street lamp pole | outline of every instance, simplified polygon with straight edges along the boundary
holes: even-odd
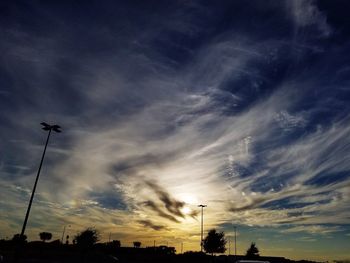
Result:
[[[228,239],[229,243],[229,247],[228,254],[230,257],[231,247],[231,238],[229,235]]]
[[[46,151],[49,140],[51,133],[52,130],[58,133],[62,131],[60,129],[61,127],[57,125],[50,125],[44,122],[43,122],[40,124],[44,127],[42,129],[46,131],[48,131],[48,135],[46,141],[44,149],[40,163],[38,171],[36,177],[34,185],[30,199],[28,207],[26,213],[20,237],[22,239],[24,235],[27,223],[33,200],[35,192],[39,177],[42,166]]]
[[[66,226],[65,224],[62,232],[61,243],[62,244],[63,244],[64,236],[66,230]],[[68,225],[69,229],[71,226],[72,225]]]
[[[234,244],[235,242],[235,258],[237,255],[237,249],[236,242],[237,244],[236,237],[236,226],[234,226],[235,239]]]
[[[203,208],[208,206],[206,205],[200,204],[202,205],[198,205],[198,207],[201,207],[201,244],[200,242],[201,248],[201,252],[203,252]]]
[[[66,228],[66,226],[65,224],[62,232],[61,243],[62,245],[63,243],[63,241]]]

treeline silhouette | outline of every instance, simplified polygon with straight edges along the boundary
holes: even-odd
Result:
[[[170,263],[190,263],[235,262],[239,260],[251,259],[265,261],[272,263],[308,263],[311,261],[294,261],[286,259],[282,257],[272,257],[260,256],[259,251],[254,241],[247,250],[246,254],[234,256],[220,255],[214,256],[214,254],[220,253],[224,253],[226,249],[226,241],[224,232],[218,232],[214,229],[209,231],[203,242],[204,249],[208,254],[201,252],[186,252],[182,254],[176,254],[175,247],[161,246],[142,247],[141,241],[133,241],[133,247],[122,247],[120,240],[113,240],[109,242],[98,242],[100,239],[100,233],[94,228],[88,228],[74,236],[71,245],[68,242],[64,243],[59,240],[48,241],[52,239],[52,234],[48,232],[42,232],[38,234],[42,241],[37,241],[27,242],[27,237],[23,235],[23,239],[19,234],[14,235],[11,240],[0,240],[0,261],[5,262],[35,262],[39,263],[41,262],[54,263],[65,262],[69,263],[73,262],[90,263],[98,262],[107,263],[111,262],[144,263],[152,262],[153,263],[163,262]],[[22,248],[19,252],[15,250],[19,244]],[[20,257],[16,257],[15,253],[21,253]]]

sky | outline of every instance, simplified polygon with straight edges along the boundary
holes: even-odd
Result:
[[[143,246],[168,244],[180,251],[182,242],[184,251],[200,249],[200,204],[206,204],[204,211],[204,233],[213,228],[225,233],[231,244],[229,253],[233,253],[234,227],[237,227],[237,252],[243,255],[252,241],[256,243],[262,255],[283,256],[294,259],[329,260],[350,258],[350,57],[350,34],[349,1],[324,1],[299,0],[281,1],[258,0],[212,1],[142,1],[5,1],[0,3],[0,238],[9,238],[20,232],[47,134],[40,126],[41,121],[62,126],[62,132],[51,135],[26,231],[29,240],[38,240],[40,231],[52,232],[54,239],[60,239],[64,226],[71,241],[75,234],[90,226],[99,230],[102,240],[117,239],[125,246],[131,246],[133,241],[141,241]]]

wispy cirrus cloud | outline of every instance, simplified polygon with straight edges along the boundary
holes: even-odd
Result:
[[[146,227],[149,227],[157,231],[162,230],[166,229],[165,228],[164,226],[158,225],[153,224],[151,221],[147,220],[139,220],[141,221],[137,221],[141,224]]]
[[[173,2],[172,12],[161,3],[155,7],[159,12],[149,12],[148,6],[135,7],[131,4],[109,7],[113,14],[108,23],[87,19],[83,13],[77,17],[79,23],[64,13],[58,13],[48,5],[40,8],[33,4],[43,27],[40,31],[34,22],[21,29],[6,21],[1,27],[6,29],[0,47],[4,55],[0,60],[3,83],[0,119],[2,124],[0,147],[8,151],[1,153],[0,201],[8,216],[1,221],[8,234],[17,231],[33,181],[43,142],[37,126],[43,119],[60,123],[64,132],[51,138],[36,199],[41,204],[32,222],[40,222],[30,230],[33,236],[43,227],[54,229],[55,233],[60,233],[62,224],[72,224],[77,231],[92,224],[104,231],[118,233],[129,241],[138,236],[154,238],[161,235],[173,239],[177,234],[195,246],[198,242],[198,204],[206,203],[205,216],[207,228],[230,223],[253,226],[266,226],[279,232],[321,235],[343,231],[349,219],[349,135],[347,65],[341,58],[348,54],[347,45],[330,48],[333,29],[317,2],[307,1],[283,2],[248,6],[228,1],[221,5]],[[138,18],[133,22],[121,10],[130,10]],[[262,23],[252,23],[248,18],[253,16]],[[62,21],[80,26],[68,28]],[[266,20],[266,13],[273,13],[272,20]],[[98,5],[94,9],[106,11],[106,7]],[[51,218],[50,224],[42,222],[46,216]],[[20,7],[23,16],[32,21]]]
[[[290,2],[291,13],[297,26],[301,27],[314,26],[320,32],[323,37],[328,37],[332,32],[331,28],[327,22],[327,18],[319,9],[316,4],[316,1],[310,0],[306,1],[300,0]]]
[[[174,199],[162,188],[154,182],[150,181],[147,181],[146,184],[148,186],[154,190],[158,197],[163,203],[168,212],[176,216],[183,217],[184,217],[184,215],[181,210],[184,206],[185,202]]]
[[[155,211],[158,215],[165,218],[177,223],[179,223],[178,219],[175,219],[177,218],[173,216],[164,212],[159,206],[152,201],[146,201],[140,204],[147,207],[148,207]]]
[[[307,232],[313,234],[323,234],[321,235],[337,232],[342,231],[342,229],[340,227],[336,226],[331,226],[313,225],[301,225],[303,226],[298,226],[291,228],[288,229],[283,232],[288,233],[303,232]]]

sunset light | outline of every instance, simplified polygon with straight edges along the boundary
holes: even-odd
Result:
[[[86,256],[86,263],[94,259],[87,254],[94,252],[102,263],[102,255],[116,262],[137,263],[179,262],[184,263],[198,257],[196,263],[217,262],[243,263],[238,260],[258,260],[271,263],[297,263],[288,260],[304,260],[334,263],[350,263],[350,0],[226,0],[214,1],[191,0],[44,1],[1,0],[0,7],[0,256],[35,255],[36,248],[40,259],[28,256],[28,262],[61,262],[54,257],[61,257],[72,263]],[[94,242],[85,242],[84,236],[92,237]]]

